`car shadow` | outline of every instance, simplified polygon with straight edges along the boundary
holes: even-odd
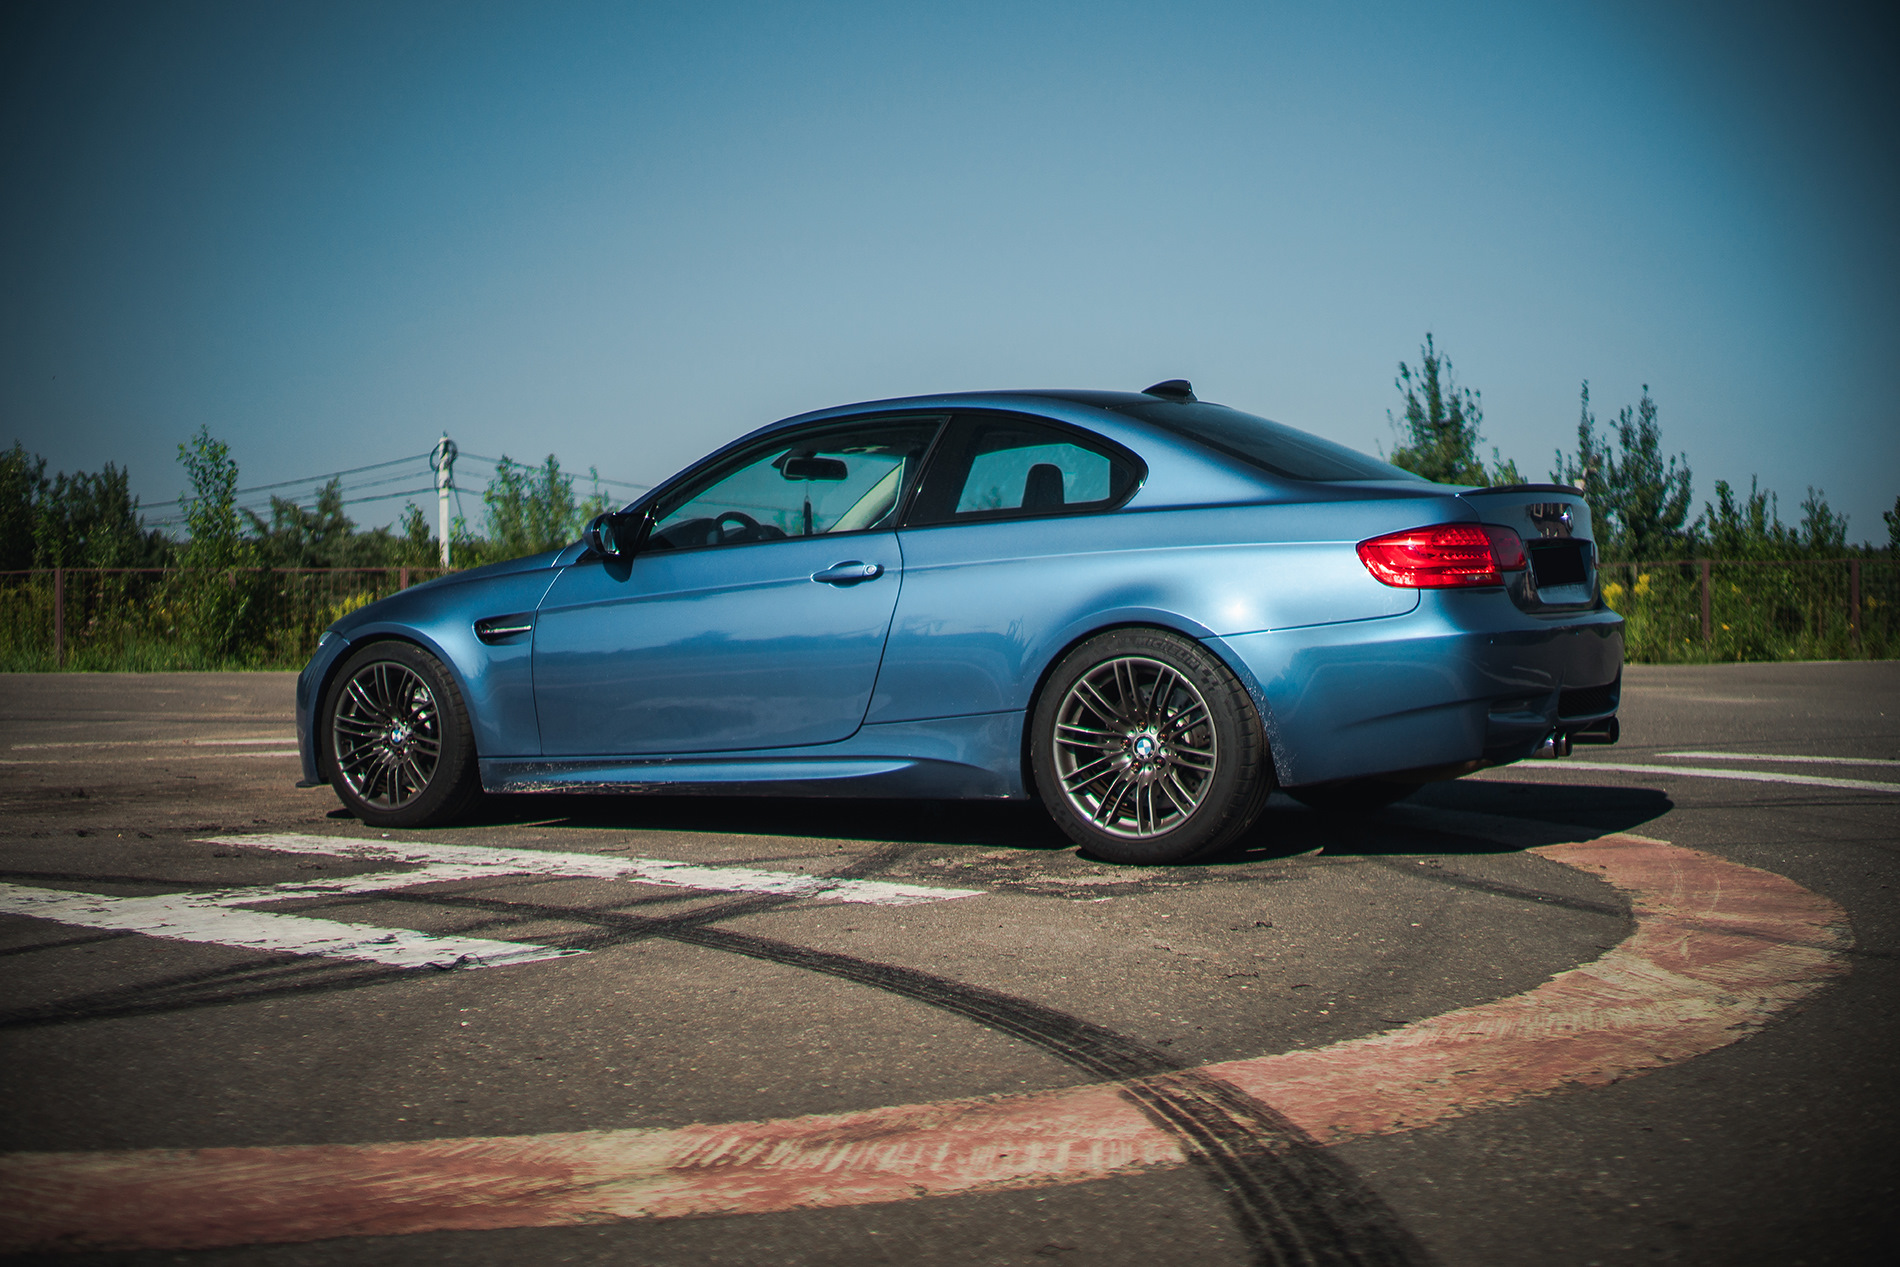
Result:
[[[1208,866],[1291,856],[1318,850],[1330,855],[1384,856],[1426,853],[1444,855],[1506,854],[1530,847],[1578,839],[1580,830],[1597,834],[1636,830],[1668,813],[1674,802],[1658,789],[1609,786],[1557,786],[1457,780],[1428,785],[1396,805],[1358,813],[1314,811],[1278,794],[1246,837],[1220,858],[1206,860]],[[1459,831],[1449,819],[1442,827],[1414,810],[1434,809],[1512,819],[1512,835],[1523,843],[1507,843]]]
[[[464,825],[508,826],[532,822],[541,828],[616,829],[982,847],[1051,854],[1076,848],[1035,802],[790,798],[738,796],[557,794],[486,797],[464,821]],[[1195,860],[1197,866],[1228,866],[1320,852],[1332,855],[1490,854],[1515,852],[1521,848],[1424,822],[1409,806],[1489,815],[1515,819],[1514,834],[1539,844],[1576,839],[1579,827],[1601,833],[1635,830],[1665,815],[1674,805],[1666,794],[1653,788],[1531,785],[1486,781],[1454,781],[1429,785],[1397,806],[1360,813],[1314,811],[1278,793],[1247,835],[1219,855]]]
[[[1036,803],[1021,802],[802,798],[686,795],[557,795],[488,796],[463,822],[474,825],[503,825],[532,822],[542,827],[694,832],[920,844],[970,845],[1052,852],[1074,847]]]

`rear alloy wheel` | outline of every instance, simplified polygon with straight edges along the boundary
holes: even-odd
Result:
[[[1408,782],[1363,778],[1284,789],[1286,794],[1314,809],[1329,812],[1370,812],[1394,803],[1419,790],[1420,784]]]
[[[1109,861],[1145,864],[1173,863],[1225,847],[1253,824],[1274,782],[1262,727],[1247,691],[1219,659],[1193,640],[1155,629],[1123,629],[1096,636],[1066,656],[1044,686],[1032,719],[1031,760],[1041,797],[1056,823],[1087,852]]]
[[[422,827],[452,821],[479,792],[479,775],[468,717],[452,679],[437,659],[410,643],[380,642],[365,647],[347,659],[327,691],[320,730],[327,776],[345,806],[364,822],[377,827]]]

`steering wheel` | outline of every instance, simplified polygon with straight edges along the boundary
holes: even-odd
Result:
[[[716,517],[715,525],[718,531],[720,544],[757,538],[760,533],[761,525],[749,515],[735,510],[727,510]],[[729,533],[725,526],[728,519],[735,522],[740,526],[737,530]]]

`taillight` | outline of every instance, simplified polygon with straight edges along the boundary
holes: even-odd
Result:
[[[1366,568],[1379,580],[1391,586],[1421,588],[1502,586],[1504,572],[1522,570],[1528,565],[1521,538],[1509,527],[1473,524],[1446,524],[1391,533],[1359,543],[1357,551]]]

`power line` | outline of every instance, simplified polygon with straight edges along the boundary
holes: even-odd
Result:
[[[339,504],[345,506],[436,492],[434,485],[344,499]],[[148,527],[162,527],[179,526],[187,522],[183,515],[161,519],[150,519],[145,521]],[[257,514],[272,507],[269,503],[233,507],[238,510]],[[297,509],[307,509],[292,502]]]
[[[425,453],[345,470],[234,490],[237,496],[318,481],[323,481],[410,462],[426,461],[430,455]]]
[[[433,464],[434,449],[426,453],[336,471],[235,489],[235,496],[245,496],[305,485],[320,484],[354,475],[422,462]],[[290,497],[275,497],[236,504],[233,508],[262,518],[280,501],[287,502],[301,510],[313,508],[303,504],[305,499],[315,497],[321,490],[307,489]],[[345,497],[337,504],[347,506],[438,492],[432,484],[422,487]],[[594,476],[569,471],[570,479],[586,478],[591,484],[643,491],[654,487],[649,483]],[[181,507],[162,516],[142,520],[148,528],[175,528],[189,523]],[[408,471],[353,484],[344,491],[354,492],[414,478]],[[529,470],[536,469],[510,459],[462,452],[457,455],[463,461],[471,460],[499,467],[504,462]],[[463,515],[462,487],[451,480],[450,490],[454,495],[458,516]]]
[[[649,483],[588,475],[584,476],[594,483],[632,488],[638,490],[646,490],[655,486]],[[464,452],[460,456],[466,459],[471,459],[499,466],[501,462],[506,461],[512,465],[526,469],[539,469],[506,457],[496,458]],[[578,480],[584,477],[582,471],[564,472],[571,478]]]

